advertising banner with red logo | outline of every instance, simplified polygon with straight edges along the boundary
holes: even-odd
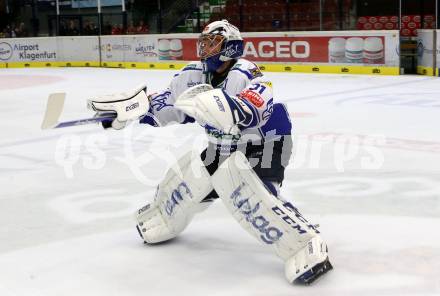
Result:
[[[399,67],[400,63],[399,52],[399,31],[381,31],[287,32],[243,33],[244,43],[244,57],[249,60],[261,63],[307,65],[341,65],[368,66],[372,65],[392,67]],[[115,63],[119,66],[123,63],[148,63],[181,61],[180,65],[200,59],[197,54],[197,41],[200,34],[167,34],[157,35],[151,35],[86,37],[78,36],[66,38],[58,37],[16,39],[1,39],[0,44],[0,61],[5,63],[35,61],[43,62],[47,61],[58,62],[83,61]]]
[[[398,32],[394,31],[372,32],[361,32],[325,32],[293,33],[278,34],[272,33],[260,33],[258,37],[253,33],[244,33],[244,58],[257,62],[298,63],[335,64],[367,64],[395,66],[398,65],[398,57],[397,50],[399,45],[398,36]],[[181,38],[181,47],[179,60],[191,61],[198,60],[197,51],[197,38]]]

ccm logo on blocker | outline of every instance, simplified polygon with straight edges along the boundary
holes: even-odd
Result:
[[[139,103],[137,102],[133,104],[126,107],[126,112],[127,112],[136,108],[139,107]]]

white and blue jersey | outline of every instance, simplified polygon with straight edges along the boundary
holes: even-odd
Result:
[[[272,92],[272,84],[254,63],[244,59],[238,59],[223,81],[215,87],[222,88],[225,93],[236,100],[240,100],[248,107],[246,115],[240,126],[241,133],[236,136],[228,135],[210,126],[204,126],[210,142],[217,145],[228,146],[243,144],[250,141],[262,143],[276,140],[283,136],[291,134],[292,127],[287,109],[284,104],[274,103]],[[150,109],[148,115],[141,119],[140,123],[149,124],[155,126],[162,126],[174,123],[185,124],[195,120],[173,106],[180,94],[192,86],[205,83],[211,84],[212,75],[203,72],[203,66],[201,62],[191,62],[175,75],[168,88],[157,94],[152,95],[150,101]]]

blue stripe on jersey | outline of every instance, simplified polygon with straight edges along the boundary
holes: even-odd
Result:
[[[236,70],[246,75],[249,80],[252,80],[253,78],[253,77],[250,72],[242,70],[238,68],[235,68],[230,71],[232,71]]]
[[[203,71],[203,69],[195,68],[184,68],[180,71],[184,72],[182,71],[188,71],[192,70],[197,71]]]
[[[271,116],[267,122],[260,128],[266,137],[268,132],[275,130],[276,135],[291,135],[292,129],[292,124],[288,113],[286,108],[284,104],[278,103],[273,104],[273,112]]]

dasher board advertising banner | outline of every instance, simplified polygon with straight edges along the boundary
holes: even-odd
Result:
[[[67,36],[63,37],[56,37],[57,42],[58,62],[68,62],[91,61],[99,61],[99,54],[98,47],[99,41],[97,36],[82,36],[81,38],[75,37],[70,37]]]
[[[244,43],[244,58],[257,62],[291,63],[302,64],[322,64],[361,65],[373,65],[399,67],[399,38],[398,31],[355,31],[353,32],[333,32],[261,33],[243,33]],[[183,38],[168,38],[169,42],[173,41],[176,44],[178,39],[183,47],[176,52],[171,49],[168,56],[174,55],[185,61],[198,60],[197,51],[197,37]],[[159,40],[159,54],[161,59],[166,59],[161,57],[161,40]]]
[[[146,35],[134,35],[132,36],[101,36],[101,58],[103,62],[138,62],[157,61],[159,56],[158,51],[158,43],[157,38]]]
[[[56,39],[54,38],[11,38],[9,39],[0,39],[0,62],[45,62],[56,61],[58,58],[57,54]]]
[[[285,32],[243,33],[244,43],[244,58],[258,63],[263,70],[279,72],[311,72],[365,74],[398,75],[400,67],[399,46],[400,42],[398,31],[333,31],[331,32]],[[0,39],[0,68],[16,67],[67,66],[93,66],[130,68],[167,69],[181,69],[188,62],[200,59],[197,53],[197,41],[200,34],[147,34],[149,35],[89,36]]]

